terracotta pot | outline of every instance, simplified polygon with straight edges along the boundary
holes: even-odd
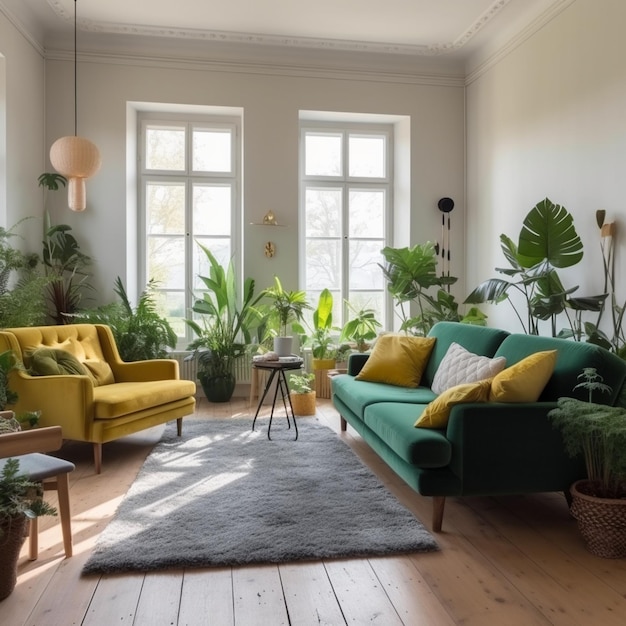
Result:
[[[22,545],[25,538],[25,531],[27,520],[23,514],[18,516],[4,520],[0,524],[1,533],[0,540],[0,601],[3,600],[13,592],[17,581],[17,564]]]
[[[626,499],[620,498],[613,499],[596,497],[588,493],[593,491],[588,480],[581,480],[574,483],[570,489],[572,500],[571,512],[577,523],[588,550],[595,555],[605,558],[626,558]]]
[[[310,416],[316,414],[316,403],[315,405],[316,395],[315,390],[307,393],[290,393],[291,402],[295,416]]]

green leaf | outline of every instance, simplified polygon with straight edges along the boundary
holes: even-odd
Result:
[[[548,261],[553,267],[562,268],[570,267],[577,264],[583,258],[583,245],[574,227],[573,218],[563,206],[554,204],[547,197],[535,206],[525,218],[519,238],[518,253],[518,259],[523,267],[530,267],[544,260]]]

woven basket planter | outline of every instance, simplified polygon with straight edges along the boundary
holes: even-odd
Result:
[[[1,522],[0,527],[3,533],[0,537],[0,601],[8,597],[14,590],[17,580],[17,563],[22,546],[25,539],[25,532],[27,520],[24,515],[20,515]]]
[[[572,501],[571,512],[577,523],[588,550],[595,555],[604,558],[626,558],[626,499],[615,499],[599,498],[585,493],[588,481],[582,480],[573,484],[571,488]]]

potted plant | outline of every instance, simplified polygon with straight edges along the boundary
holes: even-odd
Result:
[[[12,593],[17,580],[17,563],[22,544],[25,538],[25,527],[27,520],[42,515],[56,515],[56,510],[42,499],[43,489],[40,483],[33,482],[19,472],[19,460],[10,458],[5,461],[0,474],[0,600],[4,599]]]
[[[213,402],[228,402],[232,396],[236,382],[234,371],[235,360],[248,352],[251,341],[252,332],[261,323],[262,318],[255,306],[262,296],[254,296],[254,280],[247,278],[244,283],[243,296],[240,304],[237,292],[235,275],[232,260],[225,270],[207,247],[198,244],[206,256],[210,266],[210,276],[199,276],[207,289],[202,299],[197,300],[191,309],[200,316],[198,322],[194,319],[185,319],[186,323],[198,337],[189,344],[188,348],[195,351],[192,357],[198,359],[198,378],[208,399]]]
[[[577,522],[588,549],[595,555],[607,558],[626,558],[626,409],[599,404],[592,402],[593,391],[610,391],[594,368],[586,368],[579,377],[583,381],[576,387],[588,390],[588,402],[572,398],[559,398],[557,407],[547,414],[561,431],[566,451],[573,457],[583,454],[588,478],[574,482],[571,488],[572,502],[571,511]]]
[[[376,312],[371,308],[364,308],[357,310],[346,300],[346,305],[353,315],[342,328],[340,340],[350,342],[354,342],[357,351],[362,353],[369,349],[371,341],[375,339],[378,331],[377,329],[381,327],[381,323],[376,318]]]
[[[80,322],[104,324],[110,327],[115,339],[122,360],[127,362],[167,358],[167,348],[175,349],[177,340],[176,334],[167,320],[158,313],[155,301],[155,280],[150,280],[140,296],[136,306],[132,306],[120,277],[117,276],[114,291],[119,296],[120,301],[72,315],[73,320]]]
[[[293,410],[295,415],[304,416],[315,415],[316,411],[315,404],[316,395],[314,387],[315,375],[311,373],[303,372],[300,374],[291,374],[289,378],[290,397]]]
[[[331,369],[335,366],[336,360],[337,346],[334,341],[332,333],[340,330],[333,325],[333,318],[332,314],[333,304],[333,296],[329,289],[325,288],[320,294],[317,306],[312,315],[312,323],[309,328],[309,332],[304,336],[303,343],[311,346],[312,356],[313,361],[312,366],[314,370],[321,369]]]
[[[265,289],[261,294],[272,302],[269,314],[269,320],[277,329],[274,338],[274,351],[280,356],[289,356],[292,352],[293,337],[287,335],[289,324],[302,321],[304,310],[311,308],[306,299],[305,291],[285,291],[277,275],[274,279],[274,286]]]

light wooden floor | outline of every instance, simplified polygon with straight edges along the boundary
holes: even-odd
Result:
[[[207,624],[244,626],[342,624],[419,625],[436,626],[448,624],[526,626],[538,624],[624,626],[626,622],[626,561],[602,560],[586,552],[560,493],[517,497],[448,499],[442,533],[437,536],[441,552],[392,557],[199,570],[166,571],[155,573],[81,578],[80,571],[101,530],[105,527],[152,446],[160,438],[161,427],[104,446],[103,474],[94,476],[89,445],[67,444],[61,452],[78,465],[70,478],[75,556],[64,560],[58,518],[41,518],[39,561],[27,562],[25,546],[20,560],[18,584],[13,594],[0,604],[1,626],[131,625],[144,626]],[[408,508],[429,526],[432,503],[406,487],[352,431],[341,435]],[[197,416],[222,418],[233,415],[252,419],[244,400],[215,406],[202,401]],[[338,432],[340,419],[328,401],[318,401],[318,416]]]

